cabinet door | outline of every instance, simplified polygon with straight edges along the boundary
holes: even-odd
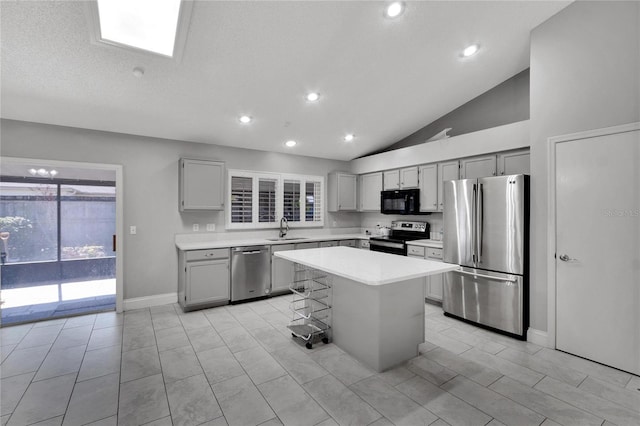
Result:
[[[272,262],[271,293],[274,294],[281,293],[289,291],[289,286],[294,279],[294,263],[278,257],[273,256],[274,252],[286,250],[295,250],[295,244],[285,244],[283,245],[272,246],[271,250],[272,256]]]
[[[382,182],[383,180],[382,173],[373,173],[360,176],[360,211],[374,211],[379,212],[381,204],[380,198],[380,194],[383,188]]]
[[[334,247],[338,246],[338,241],[324,241],[319,243],[319,247],[322,248],[330,247]]]
[[[357,183],[357,176],[349,174],[338,174],[338,210],[357,210],[357,199],[356,195]]]
[[[400,170],[392,170],[390,171],[384,171],[384,178],[383,182],[384,186],[384,190],[394,190],[400,188]]]
[[[438,186],[437,190],[438,196],[438,211],[442,211],[444,204],[443,197],[444,199],[443,192],[444,194],[443,182],[450,180],[459,180],[459,161],[455,161],[447,162],[438,164]]]
[[[356,240],[341,240],[338,245],[340,246],[353,247],[355,248],[357,245]]]
[[[497,158],[498,166],[498,174],[501,175],[524,174],[530,174],[530,155],[529,150],[522,150],[499,154]]]
[[[420,180],[420,211],[435,211],[438,207],[438,172],[436,163],[431,165],[421,166],[419,170]]]
[[[425,289],[425,295],[427,295],[428,294],[429,284],[430,277],[428,276],[423,278],[424,285]],[[410,257],[418,259],[423,259],[425,258],[424,255],[413,255],[409,253],[408,252],[407,257]]]
[[[404,189],[405,188],[418,188],[419,180],[418,167],[409,167],[411,168],[400,169],[400,187]]]
[[[469,179],[494,176],[496,175],[496,155],[490,155],[488,156],[474,157],[461,160],[460,175],[460,179]]]
[[[217,260],[187,262],[186,283],[186,304],[189,305],[222,301],[228,301],[230,297],[229,259],[219,259]]]
[[[204,160],[186,159],[180,159],[180,210],[222,210],[224,203],[223,197],[224,197],[223,183],[224,179],[224,163]]]
[[[429,281],[427,287],[427,296],[429,299],[436,300],[441,302],[443,298],[443,274],[435,274],[437,275],[432,275],[428,277]]]

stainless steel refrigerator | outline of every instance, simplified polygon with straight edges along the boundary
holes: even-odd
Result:
[[[443,218],[444,226],[443,261],[461,265],[461,270],[445,274],[443,301],[443,309],[447,315],[462,318],[525,340],[529,319],[529,285],[528,281],[529,263],[529,175],[510,175],[505,176],[449,181],[444,182],[444,205]]]

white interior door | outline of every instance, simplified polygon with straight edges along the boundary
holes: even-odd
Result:
[[[556,345],[558,349],[640,375],[640,130],[622,133],[556,143]]]

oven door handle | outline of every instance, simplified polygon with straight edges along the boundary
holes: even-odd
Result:
[[[370,240],[370,246],[376,246],[394,248],[400,249],[404,249],[404,244],[400,243],[387,242]]]

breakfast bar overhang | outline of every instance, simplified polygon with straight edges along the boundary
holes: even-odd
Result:
[[[460,269],[458,265],[400,256],[346,247],[330,247],[313,249],[282,251],[273,254],[278,257],[331,275],[333,291],[332,314],[332,340],[340,348],[374,370],[381,372],[398,365],[418,355],[418,345],[424,342],[425,287],[424,277]]]

